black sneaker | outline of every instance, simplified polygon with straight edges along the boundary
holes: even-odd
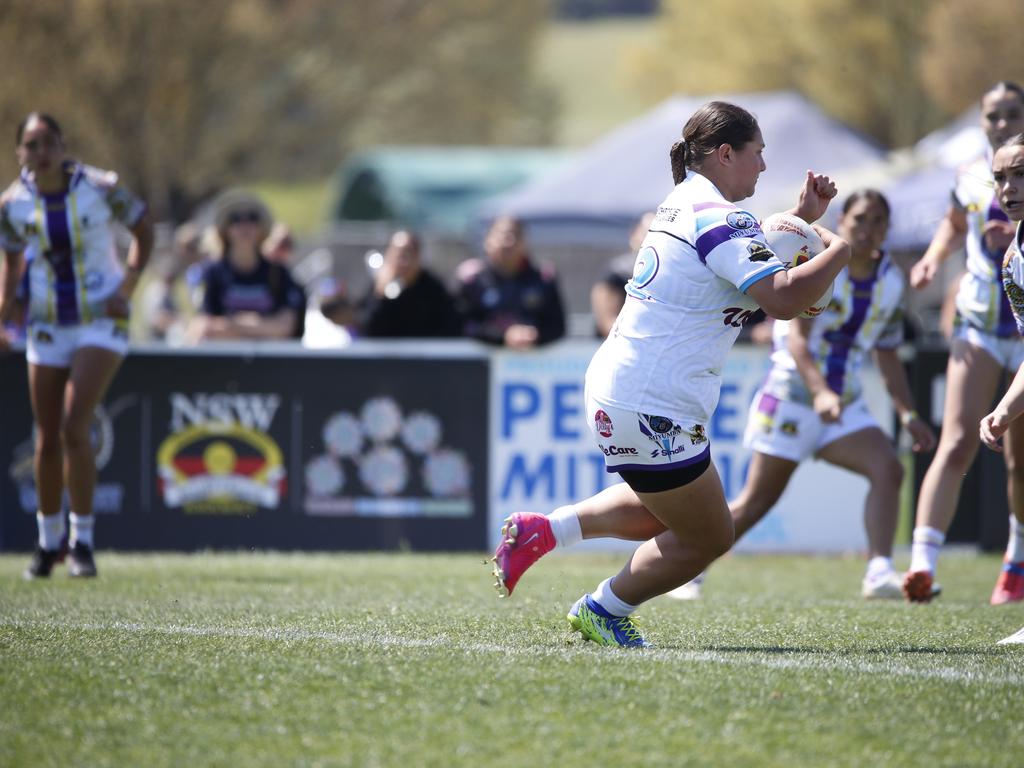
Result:
[[[30,563],[23,573],[24,579],[29,580],[40,578],[45,578],[50,576],[54,565],[60,562],[64,559],[64,552],[61,550],[46,550],[37,546]]]
[[[71,577],[96,577],[97,571],[93,556],[93,552],[91,548],[80,542],[76,542],[69,552],[68,572]]]

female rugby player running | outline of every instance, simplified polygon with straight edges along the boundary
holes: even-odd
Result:
[[[713,101],[694,112],[670,152],[675,187],[661,205],[637,256],[633,276],[627,285],[627,299],[613,329],[592,360],[585,381],[586,415],[609,472],[618,472],[625,481],[579,503],[556,509],[550,516],[521,512],[507,518],[494,559],[498,591],[509,595],[526,569],[555,546],[568,546],[584,538],[611,537],[642,541],[622,570],[576,601],[566,617],[574,630],[599,644],[642,647],[647,645],[630,616],[641,603],[685,583],[733,545],[734,528],[720,478],[711,461],[708,426],[719,396],[722,365],[744,322],[760,307],[773,318],[792,319],[819,298],[850,258],[847,243],[819,227],[826,248],[818,257],[788,271],[768,246],[755,218],[734,204],[751,196],[765,164],[762,155],[765,145],[756,119],[741,107]],[[808,172],[797,206],[790,212],[811,223],[820,217],[837,191],[829,178]]]

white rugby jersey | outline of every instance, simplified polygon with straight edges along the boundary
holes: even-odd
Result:
[[[766,242],[755,217],[726,200],[707,178],[691,170],[662,203],[637,255],[632,276],[626,286],[627,299],[612,330],[595,355],[587,371],[586,384],[590,397],[619,408],[706,425],[718,402],[723,362],[744,324],[759,306],[744,293],[753,283],[785,268]]]
[[[66,165],[69,181],[67,192],[52,194],[39,193],[32,175],[25,171],[0,197],[0,248],[10,252],[24,252],[26,267],[20,290],[27,303],[27,320],[66,325],[83,323],[104,315],[103,304],[117,289],[124,276],[118,257],[111,223],[115,220],[130,228],[136,225],[146,211],[145,204],[119,184],[116,174],[69,161]]]
[[[984,157],[959,170],[953,193],[954,202],[964,210],[967,219],[966,252],[966,264],[967,272],[961,280],[956,297],[957,318],[980,330],[1003,337],[1016,335],[1016,325],[1002,284],[1001,271],[1004,253],[987,250],[982,236],[986,222],[994,220],[1009,221],[998,202],[991,170],[991,158]]]
[[[1018,333],[1024,336],[1024,254],[1024,221],[1018,223],[1014,240],[1007,250],[1002,271],[1002,281],[1015,321]]]
[[[829,386],[847,404],[862,395],[860,372],[866,357],[873,348],[893,349],[903,342],[902,304],[906,289],[906,278],[889,256],[884,255],[877,263],[874,275],[862,280],[852,279],[846,266],[834,280],[833,297],[825,311],[812,320],[807,340],[810,353]],[[777,398],[811,405],[812,397],[787,346],[791,321],[776,321],[773,328],[772,366],[761,389]]]

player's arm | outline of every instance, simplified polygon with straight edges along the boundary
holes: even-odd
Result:
[[[154,232],[152,220],[149,213],[145,212],[131,228],[132,239],[126,257],[124,278],[118,289],[107,302],[106,311],[110,317],[127,318],[129,314],[130,302],[142,272],[148,263],[154,245]]]
[[[827,290],[843,267],[850,261],[850,247],[844,240],[822,227],[814,225],[814,229],[821,237],[826,247],[822,252],[800,265],[786,270],[777,271],[764,279],[759,280],[747,289],[747,294],[756,301],[769,316],[781,320],[793,319],[809,307]]]
[[[790,322],[787,338],[787,347],[796,364],[797,369],[812,396],[814,410],[824,423],[832,423],[838,420],[841,414],[842,404],[840,396],[828,385],[827,381],[815,362],[808,345],[808,337],[812,322],[810,319],[798,318]]]
[[[874,353],[875,361],[900,420],[901,425],[908,431],[912,438],[912,449],[916,452],[929,451],[935,447],[936,438],[930,426],[920,417],[915,408],[905,368],[895,348],[887,349],[875,348]]]
[[[980,435],[983,442],[991,449],[1001,452],[1002,448],[999,442],[1011,422],[1021,416],[1024,411],[1024,363],[1013,378],[1008,389],[993,411],[982,419],[980,425]]]
[[[20,272],[22,252],[12,250],[4,250],[4,257],[2,265],[2,276],[0,276],[0,286],[2,286],[2,294],[0,294],[0,324],[10,321],[14,314],[16,306],[16,294],[17,284]]]
[[[923,289],[933,280],[941,264],[947,260],[951,254],[963,247],[967,231],[967,222],[966,211],[955,199],[940,223],[925,253],[913,266],[910,273],[910,285],[916,289]]]

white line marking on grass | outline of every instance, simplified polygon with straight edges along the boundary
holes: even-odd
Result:
[[[888,661],[878,662],[823,652],[793,652],[782,658],[769,650],[717,651],[691,651],[667,648],[636,650],[599,649],[588,644],[561,648],[529,646],[511,646],[492,643],[466,642],[446,637],[412,638],[386,633],[370,633],[350,634],[294,628],[257,628],[191,625],[168,625],[115,621],[106,623],[0,618],[1,628],[96,632],[114,632],[254,640],[270,642],[322,642],[339,646],[359,646],[369,648],[396,648],[449,650],[467,653],[553,657],[571,659],[584,655],[595,664],[608,663],[619,665],[628,657],[675,663],[718,664],[737,667],[754,666],[775,670],[830,671],[858,674],[896,676],[925,680],[986,685],[1024,685],[1024,675],[934,665],[922,658],[923,667],[908,665],[898,658],[899,650]]]

